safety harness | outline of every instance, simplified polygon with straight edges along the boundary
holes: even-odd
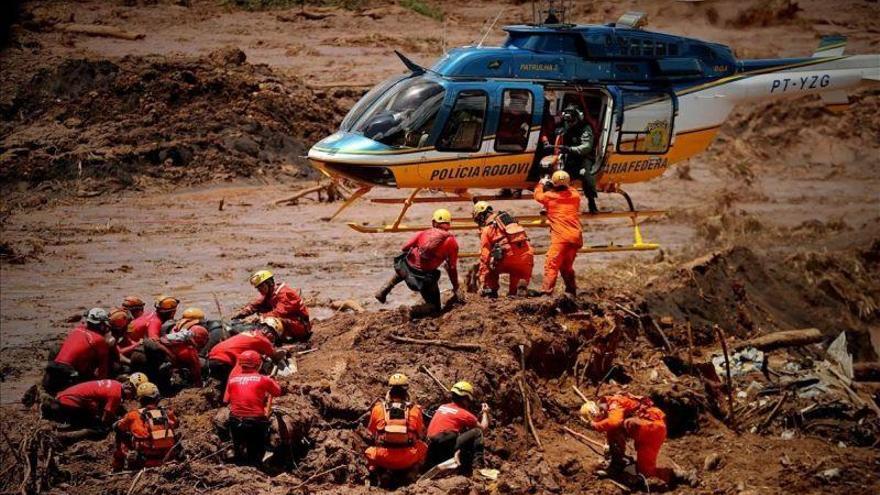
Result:
[[[410,430],[408,422],[410,411],[412,407],[412,403],[408,402],[395,402],[383,401],[379,403],[382,405],[384,425],[379,431],[377,435],[377,444],[383,446],[396,447],[413,445],[414,441],[415,433]]]
[[[140,417],[144,424],[147,433],[147,437],[136,437],[135,442],[136,450],[147,459],[162,459],[175,444],[176,440],[175,433],[170,424],[170,420],[165,409],[161,407],[151,409],[144,408],[139,410]]]

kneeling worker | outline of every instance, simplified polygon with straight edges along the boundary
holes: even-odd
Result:
[[[366,456],[371,474],[375,474],[380,469],[396,472],[413,472],[425,461],[427,446],[424,441],[424,424],[421,407],[409,401],[407,376],[401,373],[395,373],[388,380],[390,388],[385,399],[376,401],[371,412],[368,429],[374,444],[366,450]]]
[[[170,455],[178,442],[175,432],[178,423],[173,410],[159,406],[161,398],[159,390],[155,384],[147,382],[138,386],[137,395],[141,407],[128,412],[122,419],[115,424],[116,438],[116,448],[113,455],[112,470],[117,471],[127,468],[133,470],[149,467],[160,466]]]
[[[102,380],[90,381],[78,384],[59,392],[55,398],[42,405],[42,412],[44,417],[55,421],[67,423],[73,426],[93,430],[103,435],[109,431],[109,427],[118,416],[123,400],[133,398],[136,390],[140,385],[148,381],[147,376],[142,373],[134,373],[124,383],[116,380]]]
[[[260,467],[269,440],[270,424],[269,418],[271,398],[280,396],[282,392],[280,385],[270,377],[258,373],[262,360],[257,352],[248,350],[238,355],[238,363],[242,372],[229,378],[223,402],[228,403],[230,412],[228,426],[233,441],[236,463]]]
[[[248,280],[259,292],[260,296],[244,307],[232,317],[233,321],[256,314],[263,318],[274,317],[279,319],[283,325],[283,329],[278,332],[279,341],[307,341],[311,335],[311,325],[308,309],[297,291],[283,283],[276,284],[273,273],[267,270],[256,271]]]
[[[488,202],[480,201],[474,204],[473,215],[474,220],[480,228],[480,251],[479,280],[482,288],[481,295],[491,297],[497,297],[499,288],[499,275],[503,273],[510,274],[508,295],[517,295],[521,283],[526,289],[530,281],[534,262],[534,254],[525,230],[512,215],[504,211],[495,212],[493,208]]]
[[[432,227],[416,234],[402,248],[403,253],[394,258],[395,275],[374,295],[379,302],[384,304],[392,289],[403,280],[411,290],[419,292],[426,303],[413,308],[412,315],[417,316],[426,316],[437,313],[441,310],[441,304],[439,284],[440,274],[438,269],[445,261],[447,273],[452,284],[454,297],[459,300],[464,300],[460,288],[457,268],[459,247],[455,236],[450,232],[451,214],[447,209],[439,209],[434,212],[432,219]]]
[[[606,440],[609,446],[607,467],[608,473],[613,475],[620,473],[625,466],[626,439],[632,438],[637,453],[636,468],[639,474],[658,478],[667,483],[676,479],[680,479],[693,483],[695,479],[692,474],[677,471],[671,468],[657,468],[657,459],[661,448],[666,438],[666,428],[665,415],[649,398],[623,394],[602,397],[598,402],[588,401],[583,404],[580,410],[581,415],[592,429],[606,434]]]
[[[462,473],[467,475],[472,470],[474,462],[481,462],[483,453],[483,431],[489,427],[489,407],[485,402],[481,406],[481,418],[478,423],[477,417],[470,411],[473,405],[473,387],[469,382],[459,381],[451,389],[451,402],[440,406],[434,414],[427,431],[428,445],[427,465],[432,467],[454,458]]]

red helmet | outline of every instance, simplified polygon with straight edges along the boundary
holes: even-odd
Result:
[[[132,320],[132,316],[128,309],[122,308],[113,308],[109,314],[109,323],[112,329],[117,330],[124,330]]]
[[[194,325],[189,329],[192,334],[192,340],[195,345],[199,348],[204,347],[208,343],[209,339],[209,333],[207,329],[200,325]]]
[[[238,357],[238,364],[241,366],[242,370],[255,370],[259,368],[262,363],[262,359],[260,355],[255,351],[249,350],[241,353]]]

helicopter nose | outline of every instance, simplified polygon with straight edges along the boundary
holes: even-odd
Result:
[[[331,176],[343,177],[363,183],[392,187],[396,187],[396,179],[391,169],[376,162],[382,159],[374,153],[389,150],[387,146],[359,135],[341,132],[337,132],[316,144],[309,150],[308,157],[313,166]]]

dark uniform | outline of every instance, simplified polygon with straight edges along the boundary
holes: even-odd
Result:
[[[594,132],[591,126],[585,121],[582,111],[574,105],[569,105],[563,112],[563,126],[560,130],[563,134],[563,144],[566,148],[565,165],[564,167],[571,177],[581,177],[584,193],[588,200],[590,213],[598,212],[595,201],[597,196],[594,165]]]

